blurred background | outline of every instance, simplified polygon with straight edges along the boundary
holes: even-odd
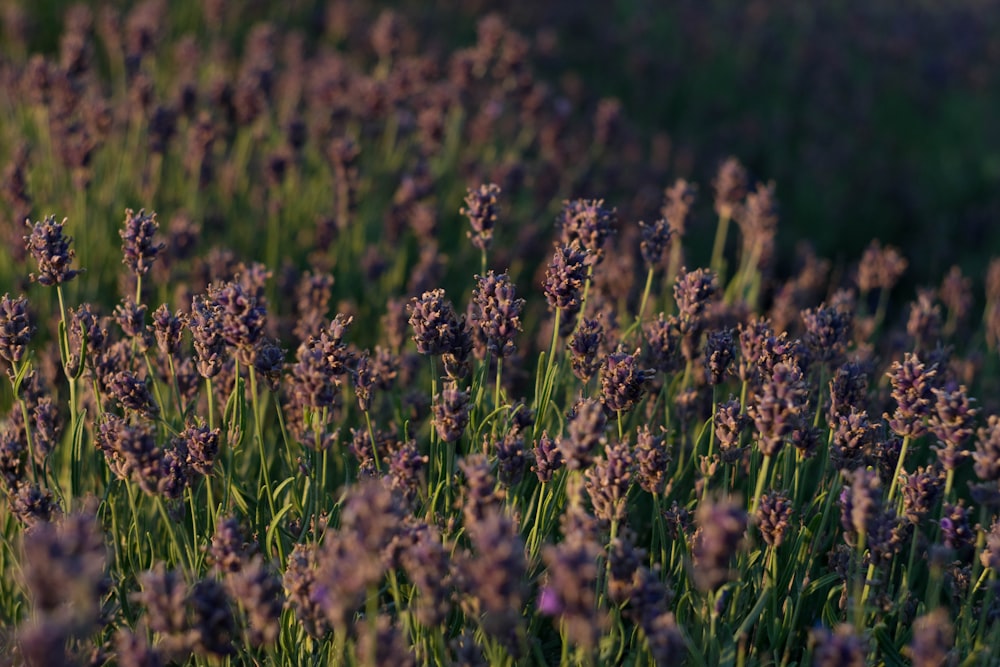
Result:
[[[779,256],[788,257],[799,242],[808,238],[819,254],[840,262],[854,261],[872,237],[899,246],[910,261],[909,286],[932,284],[955,262],[970,276],[982,277],[989,255],[1000,250],[1000,66],[1000,3],[990,0],[919,1],[857,0],[806,4],[798,0],[704,1],[620,0],[616,2],[451,0],[387,2],[285,0],[281,3],[183,0],[169,3],[169,29],[175,36],[212,29],[227,35],[237,53],[252,25],[265,20],[302,32],[309,50],[324,42],[340,49],[371,49],[365,40],[351,41],[351,24],[372,22],[385,7],[395,9],[405,20],[404,47],[417,52],[444,53],[475,42],[477,22],[488,12],[497,12],[527,40],[534,73],[563,98],[577,121],[590,123],[597,108],[612,119],[616,132],[608,151],[644,151],[637,161],[651,167],[633,175],[624,167],[614,190],[578,194],[604,198],[630,211],[620,200],[685,177],[700,185],[700,200],[711,199],[711,182],[720,161],[733,154],[747,166],[753,180],[774,181],[781,208]],[[1,2],[2,57],[20,59],[30,52],[57,53],[68,2]],[[715,222],[708,214],[693,219],[687,243],[710,245]],[[135,2],[87,3],[96,11],[108,3],[124,15]],[[206,27],[206,16],[215,17],[219,25]]]

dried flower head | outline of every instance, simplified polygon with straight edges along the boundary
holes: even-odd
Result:
[[[82,271],[69,268],[76,253],[70,248],[72,237],[65,236],[63,231],[66,220],[60,223],[55,221],[55,216],[49,215],[43,222],[25,223],[32,231],[23,238],[26,247],[38,265],[38,274],[31,274],[31,279],[45,286],[59,285],[76,277]]]

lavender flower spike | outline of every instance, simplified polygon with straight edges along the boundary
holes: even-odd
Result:
[[[55,221],[55,216],[50,215],[43,222],[25,223],[31,230],[29,234],[23,237],[26,247],[38,265],[38,274],[31,274],[31,279],[45,286],[59,285],[73,279],[83,271],[69,268],[76,253],[69,247],[73,237],[64,235],[63,230],[66,220],[60,223]]]

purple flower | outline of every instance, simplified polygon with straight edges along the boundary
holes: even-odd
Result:
[[[592,460],[594,452],[602,441],[607,425],[607,416],[601,403],[594,399],[582,399],[575,404],[567,420],[566,434],[558,440],[558,447],[568,469],[573,470],[583,469],[589,466]]]
[[[562,211],[557,219],[557,225],[561,231],[561,243],[565,246],[570,246],[576,241],[593,256],[595,265],[603,260],[603,248],[606,240],[612,234],[616,213],[615,209],[605,209],[603,200],[591,200],[577,199],[564,202]]]
[[[459,325],[459,320],[450,301],[446,299],[444,290],[439,288],[428,292],[424,292],[422,296],[413,298],[408,307],[410,315],[409,321],[414,333],[413,338],[419,353],[432,356],[441,355],[452,351],[455,345],[455,335]]]
[[[731,218],[747,193],[748,177],[746,170],[737,158],[730,156],[721,163],[713,183],[713,187],[715,191],[715,211],[720,217]]]
[[[585,383],[589,381],[597,371],[600,364],[599,354],[605,338],[604,329],[599,319],[592,319],[584,317],[568,342],[568,348],[570,355],[571,368],[575,376]]]
[[[667,254],[671,247],[674,233],[666,219],[661,218],[650,224],[639,222],[641,232],[640,253],[647,267],[652,269],[663,265]]]
[[[76,253],[69,247],[73,237],[64,236],[63,229],[66,221],[57,224],[54,216],[49,215],[43,222],[25,223],[31,229],[30,233],[23,237],[26,247],[38,265],[38,274],[31,274],[31,279],[45,286],[58,285],[73,279],[82,271],[69,268]]]
[[[857,283],[862,293],[877,289],[887,290],[892,288],[907,268],[907,262],[896,248],[889,246],[883,248],[878,240],[873,240],[864,252],[858,268]]]
[[[464,431],[469,419],[469,392],[458,389],[457,383],[452,381],[445,384],[443,391],[434,397],[433,411],[434,415],[434,424],[439,437],[445,442],[453,442],[459,439]]]
[[[655,376],[655,371],[639,368],[640,358],[640,350],[638,349],[631,355],[621,351],[608,355],[601,367],[601,385],[602,389],[601,400],[607,409],[616,412],[624,412],[632,409],[642,397],[646,388],[646,384]]]
[[[897,406],[892,416],[884,415],[893,431],[902,437],[919,438],[926,430],[925,418],[929,416],[932,408],[933,396],[931,381],[937,372],[935,368],[927,368],[916,354],[905,353],[903,362],[895,361],[887,374],[892,386],[892,398],[896,401]]]
[[[122,240],[123,263],[128,266],[135,275],[140,276],[147,273],[158,253],[166,246],[162,243],[154,243],[154,237],[159,227],[155,211],[148,214],[141,208],[137,215],[130,209],[126,209],[125,214],[124,228],[119,232]]]
[[[472,230],[466,233],[473,245],[482,251],[486,251],[492,243],[494,227],[499,215],[499,207],[497,199],[500,189],[495,183],[481,185],[478,189],[469,188],[464,201],[466,205],[460,209],[460,213],[468,218]]]
[[[549,436],[547,432],[543,432],[533,449],[534,459],[532,470],[536,475],[539,481],[544,484],[550,482],[555,471],[556,471],[564,465],[562,455],[555,441]]]
[[[237,359],[241,364],[249,365],[253,362],[257,345],[263,336],[266,322],[266,311],[254,291],[237,282],[229,282],[209,289],[209,297],[216,307],[219,320],[219,333],[226,343],[236,349]]]
[[[692,553],[694,564],[694,580],[701,591],[714,591],[731,578],[729,563],[743,542],[747,525],[747,515],[741,504],[731,499],[723,499],[713,502],[703,502],[698,505],[695,521],[698,527],[693,540]]]
[[[588,250],[584,250],[577,240],[570,244],[557,245],[545,275],[544,292],[550,308],[560,310],[571,319],[580,309],[584,286],[588,278],[588,267],[594,263],[593,254]]]
[[[22,296],[12,300],[6,292],[0,300],[0,356],[15,365],[21,361],[35,329],[31,324],[28,317],[27,298]]]
[[[748,414],[753,420],[758,433],[758,440],[761,452],[767,456],[774,456],[780,450],[785,437],[791,434],[798,424],[798,419],[805,409],[808,392],[800,371],[794,366],[780,363],[775,366],[770,382],[766,382],[756,402],[748,408]]]
[[[510,357],[515,351],[513,340],[522,327],[520,316],[524,306],[524,300],[516,298],[515,288],[506,272],[498,276],[491,270],[485,277],[477,276],[477,286],[473,293],[469,311],[469,323],[478,338],[484,339],[486,351],[497,357]]]

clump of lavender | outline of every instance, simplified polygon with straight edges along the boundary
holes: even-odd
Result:
[[[655,371],[640,368],[640,349],[630,355],[621,351],[608,355],[601,367],[601,402],[608,410],[621,413],[629,411],[637,404],[644,394],[647,383],[654,377]]]
[[[12,299],[6,292],[0,300],[0,355],[16,368],[24,356],[35,329],[30,323],[26,297],[22,296]]]
[[[166,246],[163,242],[154,242],[154,237],[159,227],[155,211],[147,215],[142,208],[137,214],[131,209],[126,209],[125,214],[124,228],[119,232],[122,242],[123,263],[137,276],[141,276],[148,272],[159,252]]]
[[[408,502],[412,502],[416,498],[423,482],[424,472],[430,457],[420,452],[415,440],[411,439],[397,445],[390,453],[389,466],[389,476],[392,489]]]
[[[510,357],[515,351],[514,338],[522,327],[520,316],[524,306],[524,299],[517,298],[514,286],[506,272],[498,276],[491,270],[485,277],[477,276],[477,285],[470,304],[468,321],[474,333],[475,338],[483,341],[486,352],[498,358]]]
[[[837,369],[828,383],[830,404],[827,414],[827,422],[833,428],[838,416],[849,415],[852,409],[857,410],[863,408],[867,397],[868,383],[868,375],[863,366],[857,363],[847,363]]]
[[[604,329],[599,318],[594,319],[583,317],[579,325],[569,340],[567,348],[570,354],[571,367],[575,376],[585,383],[591,379],[600,365],[599,354],[605,338]]]
[[[790,527],[790,521],[794,509],[793,504],[784,491],[763,493],[756,511],[755,518],[757,525],[766,544],[774,548],[780,547]]]
[[[468,218],[471,230],[466,233],[474,246],[484,252],[488,250],[492,243],[494,227],[499,215],[498,195],[501,191],[498,185],[491,183],[482,185],[475,189],[469,188],[464,201],[466,205],[460,209],[460,213]]]
[[[434,397],[433,410],[435,428],[439,437],[445,442],[454,442],[460,438],[469,421],[470,399],[468,391],[460,390],[456,382],[450,381],[445,384],[443,391]]]
[[[558,440],[558,447],[566,466],[570,470],[577,470],[586,468],[591,464],[594,452],[603,440],[607,423],[607,416],[601,403],[594,399],[582,399],[575,404],[567,422],[566,434]]]
[[[731,578],[730,561],[737,552],[743,542],[747,526],[747,513],[741,504],[730,498],[699,503],[695,518],[697,529],[694,536],[692,549],[693,565],[692,577],[700,590],[707,592],[714,591]]]
[[[562,210],[557,219],[557,224],[561,232],[561,243],[565,246],[571,246],[575,241],[592,254],[595,265],[603,260],[603,249],[605,242],[613,232],[616,210],[604,208],[604,200],[593,200],[577,199],[564,202]]]
[[[891,429],[902,437],[916,438],[926,432],[926,419],[930,414],[933,403],[932,380],[938,371],[934,368],[927,368],[916,354],[906,353],[902,362],[895,361],[887,374],[892,386],[892,397],[896,402],[897,406],[892,416],[884,415]]]
[[[232,573],[240,571],[243,567],[245,559],[253,553],[254,546],[248,543],[244,537],[239,520],[232,515],[218,520],[207,551],[208,561],[219,571],[223,573]]]
[[[33,528],[40,524],[49,524],[60,512],[60,508],[51,491],[24,479],[17,479],[7,495],[11,513],[26,527]]]
[[[436,289],[425,293],[420,297],[414,297],[408,306],[409,322],[414,331],[413,339],[420,354],[438,356],[452,351],[455,345],[455,336],[459,323],[451,302],[447,300],[443,289]]]
[[[49,396],[39,398],[33,410],[34,421],[33,442],[34,449],[32,453],[37,465],[42,466],[48,455],[52,452],[59,441],[63,426],[59,417],[58,408]]]
[[[54,216],[50,215],[44,221],[32,223],[26,221],[26,225],[30,228],[30,233],[24,237],[25,246],[38,265],[38,273],[29,275],[32,280],[46,286],[57,286],[74,278],[82,271],[70,268],[75,253],[70,247],[73,238],[65,235],[63,231],[66,221],[57,223]]]

